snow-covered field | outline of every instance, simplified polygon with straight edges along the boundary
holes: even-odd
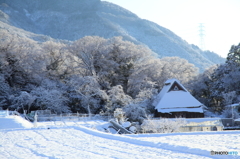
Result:
[[[62,158],[67,159],[80,158],[109,159],[107,158],[122,159],[127,159],[142,158],[146,159],[151,158],[159,159],[170,158],[189,158],[193,159],[208,158],[240,158],[240,131],[205,132],[183,133],[159,134],[120,135],[106,133],[99,131],[102,127],[108,123],[101,121],[58,122],[39,122],[35,128],[33,124],[26,121],[17,116],[6,116],[0,113],[0,158],[5,159],[24,158],[22,159],[53,158]],[[211,150],[216,151],[237,151],[239,155],[216,155],[212,156],[210,153]]]

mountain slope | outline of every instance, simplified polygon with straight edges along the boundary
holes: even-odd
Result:
[[[169,30],[154,23],[146,20],[140,19],[138,16],[123,8],[111,3],[98,0],[72,0],[70,4],[67,0],[20,0],[0,0],[0,21],[9,25],[17,27],[33,33],[46,35],[56,39],[61,39],[73,41],[88,35],[94,35],[106,38],[110,38],[114,36],[122,36],[125,40],[129,40],[137,44],[143,44],[147,46],[159,55],[159,57],[172,56],[178,56],[185,59],[199,67],[201,71],[205,68],[217,63],[223,63],[224,59],[212,52],[205,53],[195,46],[189,44],[185,41]],[[216,58],[208,58],[213,56]]]

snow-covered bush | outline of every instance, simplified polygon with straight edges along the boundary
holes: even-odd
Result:
[[[147,115],[146,117],[146,110],[145,108],[138,104],[130,104],[126,106],[123,109],[124,112],[126,116],[129,120],[130,121],[137,121],[141,123],[142,123],[143,120],[146,119]]]
[[[185,125],[186,124],[186,120],[183,118],[168,119],[166,118],[161,118],[158,120],[150,120],[152,119],[144,120],[144,121],[141,126],[143,132],[154,133],[167,133],[178,132],[178,131],[180,127]]]
[[[127,118],[132,122],[132,121],[136,121],[140,123],[142,123],[145,118],[146,120],[147,116],[147,115],[151,114],[154,112],[154,108],[152,105],[152,100],[155,98],[153,98],[157,92],[156,89],[143,89],[137,94],[135,100],[134,98],[133,102],[127,105],[123,108],[123,112],[124,111]]]

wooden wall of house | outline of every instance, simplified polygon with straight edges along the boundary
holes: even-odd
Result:
[[[204,116],[204,114],[203,113],[189,112],[172,112],[171,114],[167,113],[163,113],[157,112],[157,109],[155,112],[155,117],[171,118],[181,117],[184,118],[203,118]]]

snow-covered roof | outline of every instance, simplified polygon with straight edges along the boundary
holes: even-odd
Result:
[[[240,118],[236,119],[233,121],[240,121]]]
[[[156,107],[159,102],[163,96],[167,93],[175,82],[176,82],[187,92],[188,92],[186,88],[178,81],[180,80],[174,79],[168,79],[164,84],[164,86],[160,92],[157,96],[154,102],[153,103],[154,106]]]
[[[226,107],[240,107],[240,103],[237,103],[233,104],[225,106]]]
[[[179,108],[194,107],[198,107],[204,105],[201,103],[192,96],[189,92],[181,91],[170,91],[172,92],[167,92],[159,102],[156,108],[162,108],[160,109],[169,108]]]
[[[155,102],[154,105],[158,112],[177,112],[181,111],[196,112],[203,113],[203,110],[201,106],[203,106],[203,104],[201,103],[188,92],[186,88],[182,85],[181,84],[178,80],[174,79],[171,79],[166,81],[164,86],[163,88],[157,97]],[[182,89],[179,90],[172,90],[172,89],[174,85],[176,85]],[[197,109],[192,109],[195,108]],[[168,109],[170,110],[165,110]]]

